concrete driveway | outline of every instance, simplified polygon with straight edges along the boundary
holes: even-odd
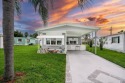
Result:
[[[85,51],[68,51],[67,53],[66,60],[67,58],[66,71],[66,83],[125,83],[125,69],[115,64],[100,57],[89,52]]]

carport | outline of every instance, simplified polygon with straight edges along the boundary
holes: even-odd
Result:
[[[82,45],[82,41],[81,39],[83,35],[88,34],[94,32],[95,32],[95,55],[97,51],[96,50],[96,37],[97,31],[101,28],[90,26],[85,26],[80,24],[72,23],[65,23],[63,24],[59,24],[54,26],[48,27],[44,27],[40,29],[37,29],[36,31],[38,34],[37,38],[42,41],[42,44],[41,44],[43,48],[51,48],[56,49],[61,48],[65,49],[65,54],[67,51],[68,50],[85,50],[85,45]],[[55,44],[54,45],[50,44],[49,45],[46,44],[48,37],[50,40],[50,43],[54,40],[51,40],[52,39],[56,38],[55,39],[55,40],[59,38],[61,38],[61,45],[58,45],[56,42],[58,41],[55,41]]]

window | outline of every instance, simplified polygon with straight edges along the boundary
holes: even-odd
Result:
[[[62,45],[62,38],[46,38],[46,45]]]
[[[43,35],[46,35],[46,33],[43,33]]]
[[[22,39],[18,39],[18,42],[22,42]]]
[[[112,37],[112,43],[120,43],[120,37],[119,36],[117,37]]]
[[[30,39],[27,39],[27,43],[30,43]]]
[[[51,45],[56,45],[56,38],[51,38]]]
[[[78,38],[68,38],[68,40],[69,44],[74,45],[78,44]]]
[[[49,38],[46,39],[46,44],[49,45],[50,45],[50,43],[51,39]]]
[[[57,40],[57,45],[62,45],[62,40],[63,39],[59,38]]]
[[[76,41],[70,41],[70,44],[76,44]]]

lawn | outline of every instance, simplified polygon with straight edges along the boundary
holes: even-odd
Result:
[[[37,52],[37,46],[15,46],[14,49],[14,60],[15,68],[15,72],[22,72],[26,74],[22,77],[23,78],[17,80],[16,83],[64,83],[65,81],[65,74],[66,56],[63,54],[39,54],[35,53]],[[4,63],[3,51],[4,50],[0,49],[0,76],[4,75],[3,74],[4,66],[3,62]]]
[[[107,49],[102,50],[102,52],[99,48],[98,46],[97,48],[97,55],[106,59],[120,66],[125,68],[125,53],[118,52]],[[90,48],[91,47],[87,46],[87,51],[89,51],[93,53],[94,53],[94,47]]]

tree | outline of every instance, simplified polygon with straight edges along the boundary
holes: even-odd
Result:
[[[14,54],[13,49],[14,35],[14,0],[3,0],[3,34],[4,48],[4,58],[5,56],[4,60],[5,58],[4,63],[5,63],[4,70],[4,81],[9,81],[14,79],[14,60],[13,58]]]
[[[103,50],[103,42],[104,44],[103,39],[102,37],[99,41],[100,41],[100,50]]]
[[[14,45],[13,47],[14,37],[14,9],[15,7],[19,15],[21,12],[20,13],[20,8],[19,1],[23,1],[21,0],[2,0],[3,2],[2,1],[3,7],[3,29],[4,45],[4,55],[5,59],[4,62],[5,60],[4,75],[4,81],[9,81],[14,79],[14,59],[13,57],[14,55],[13,49]],[[44,25],[45,26],[47,25],[48,15],[48,1],[52,2],[54,0],[29,0],[34,6],[34,7],[36,11],[38,7],[38,11],[40,15],[42,18]],[[84,6],[86,2],[91,0],[78,0],[78,2],[81,8],[83,8],[83,4]]]
[[[89,45],[91,48],[93,44],[93,40],[91,38],[89,41]]]
[[[28,35],[28,32],[26,32],[24,33],[25,37],[28,37],[29,33]]]
[[[19,33],[17,29],[15,32],[14,30],[14,37],[18,37],[18,35]]]
[[[14,37],[23,37],[23,33],[20,31],[16,30],[15,32],[14,30]]]
[[[124,33],[125,31],[123,30],[122,30],[117,33]]]
[[[107,38],[105,37],[103,37],[99,39],[100,45],[100,50],[103,50],[103,46],[105,42],[106,44]]]
[[[37,33],[32,33],[34,34],[30,34],[30,37],[36,38],[38,35]]]
[[[14,40],[14,9],[15,7],[18,13],[19,14],[20,14],[19,1],[20,0],[2,0],[3,10],[3,22],[2,20],[3,24],[2,22],[3,30],[3,34],[4,50],[4,77],[3,75],[4,81],[8,81],[13,80],[15,75],[14,74],[14,54],[13,50],[14,48],[13,44]]]

